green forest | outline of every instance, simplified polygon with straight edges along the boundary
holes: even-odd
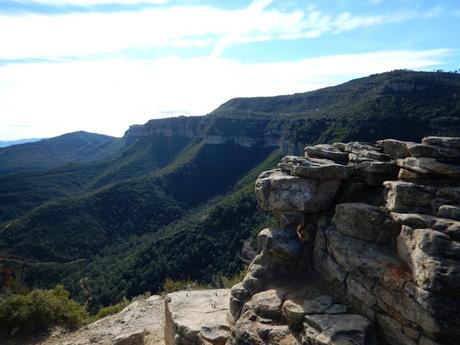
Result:
[[[72,133],[43,141],[0,149],[0,269],[3,295],[11,290],[11,283],[21,287],[24,297],[33,289],[52,289],[60,283],[69,294],[60,290],[55,297],[73,299],[89,314],[95,314],[103,308],[148,292],[153,294],[161,292],[165,281],[192,281],[207,286],[221,286],[246,267],[240,253],[244,242],[255,249],[253,237],[262,227],[276,223],[272,216],[257,207],[253,189],[256,176],[263,171],[274,168],[281,157],[309,144],[359,140],[370,141],[386,138],[417,140],[426,135],[460,135],[460,75],[455,73],[395,71],[359,79],[340,85],[306,93],[275,97],[232,99],[206,116],[194,118],[192,128],[193,135],[183,135],[178,128],[191,121],[188,117],[147,122],[145,129],[153,128],[152,135],[132,136],[129,130],[123,138],[114,138],[83,132]],[[234,138],[276,138],[278,145],[240,145]],[[170,125],[179,134],[163,135],[154,133],[160,122],[163,129]],[[210,135],[225,138],[218,145],[206,141]],[[25,303],[20,298],[13,303]]]

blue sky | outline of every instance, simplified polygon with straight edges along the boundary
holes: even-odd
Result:
[[[133,123],[143,123],[152,118],[180,115],[204,115],[233,96],[265,96],[302,92],[340,83],[353,78],[400,68],[423,70],[460,70],[460,3],[456,0],[238,0],[228,1],[162,0],[2,0],[0,6],[0,141],[29,137],[46,137],[77,130],[84,130],[120,136]]]

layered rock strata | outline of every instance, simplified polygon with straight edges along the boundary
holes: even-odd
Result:
[[[328,344],[455,345],[460,335],[460,176],[460,138],[428,137],[417,143],[386,139],[373,144],[356,142],[305,147],[305,157],[288,156],[282,159],[277,169],[261,173],[256,182],[255,191],[260,207],[277,215],[278,228],[263,229],[258,236],[260,251],[251,264],[243,281],[231,289],[229,320],[233,327],[227,344]]]

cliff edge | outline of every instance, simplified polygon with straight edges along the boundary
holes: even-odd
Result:
[[[144,302],[129,306],[121,313],[88,326],[73,337],[59,338],[42,344],[96,344],[239,345],[259,344],[350,345],[456,345],[460,334],[460,188],[460,138],[446,137],[425,137],[421,143],[385,139],[374,143],[355,142],[308,146],[303,157],[285,156],[276,169],[264,172],[256,178],[255,191],[260,208],[274,213],[278,221],[278,227],[263,229],[256,238],[260,249],[249,266],[244,280],[228,290],[180,291],[163,297],[155,296]]]
[[[425,137],[420,144],[388,139],[373,144],[356,142],[305,147],[305,157],[288,156],[282,159],[277,169],[262,173],[257,179],[255,191],[260,207],[277,215],[279,228],[263,229],[258,236],[258,242],[261,250],[250,265],[243,282],[233,287],[231,293],[229,321],[234,325],[228,344],[372,344],[413,345],[458,344],[460,295],[460,138]]]

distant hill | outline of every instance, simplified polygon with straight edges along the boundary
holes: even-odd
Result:
[[[419,140],[425,135],[460,135],[460,73],[418,72],[399,70],[353,80],[340,85],[299,94],[270,97],[235,98],[228,101],[206,116],[195,118],[186,117],[175,119],[152,120],[144,126],[134,126],[125,134],[128,137],[175,132],[200,137],[210,143],[218,141],[235,142],[280,147],[284,153],[300,153],[306,144],[353,140],[374,141],[388,136],[409,140]]]
[[[0,141],[0,148],[16,145],[20,144],[36,142],[37,141],[42,140],[42,138],[31,138],[29,139],[23,139],[8,141]]]
[[[14,172],[46,169],[58,167],[70,163],[83,163],[97,160],[105,157],[116,151],[122,144],[122,139],[112,137],[103,135],[80,131],[78,132],[70,133],[55,137],[34,142],[0,148],[0,175]]]
[[[273,221],[268,215],[259,211],[255,203],[253,184],[258,173],[274,166],[282,154],[300,152],[305,144],[339,141],[372,141],[383,138],[417,140],[426,135],[460,135],[460,74],[395,71],[357,79],[337,86],[300,94],[272,97],[242,98],[230,100],[206,116],[182,117],[149,121],[144,125],[132,126],[121,139],[80,132],[0,150],[0,250],[0,264],[13,269],[31,286],[50,287],[61,281],[79,299],[94,308],[116,302],[125,296],[134,296],[148,290],[156,292],[165,278],[184,279],[188,278],[215,284],[224,275],[232,275],[242,268],[243,262],[239,258],[242,245],[251,239],[252,233]]]

